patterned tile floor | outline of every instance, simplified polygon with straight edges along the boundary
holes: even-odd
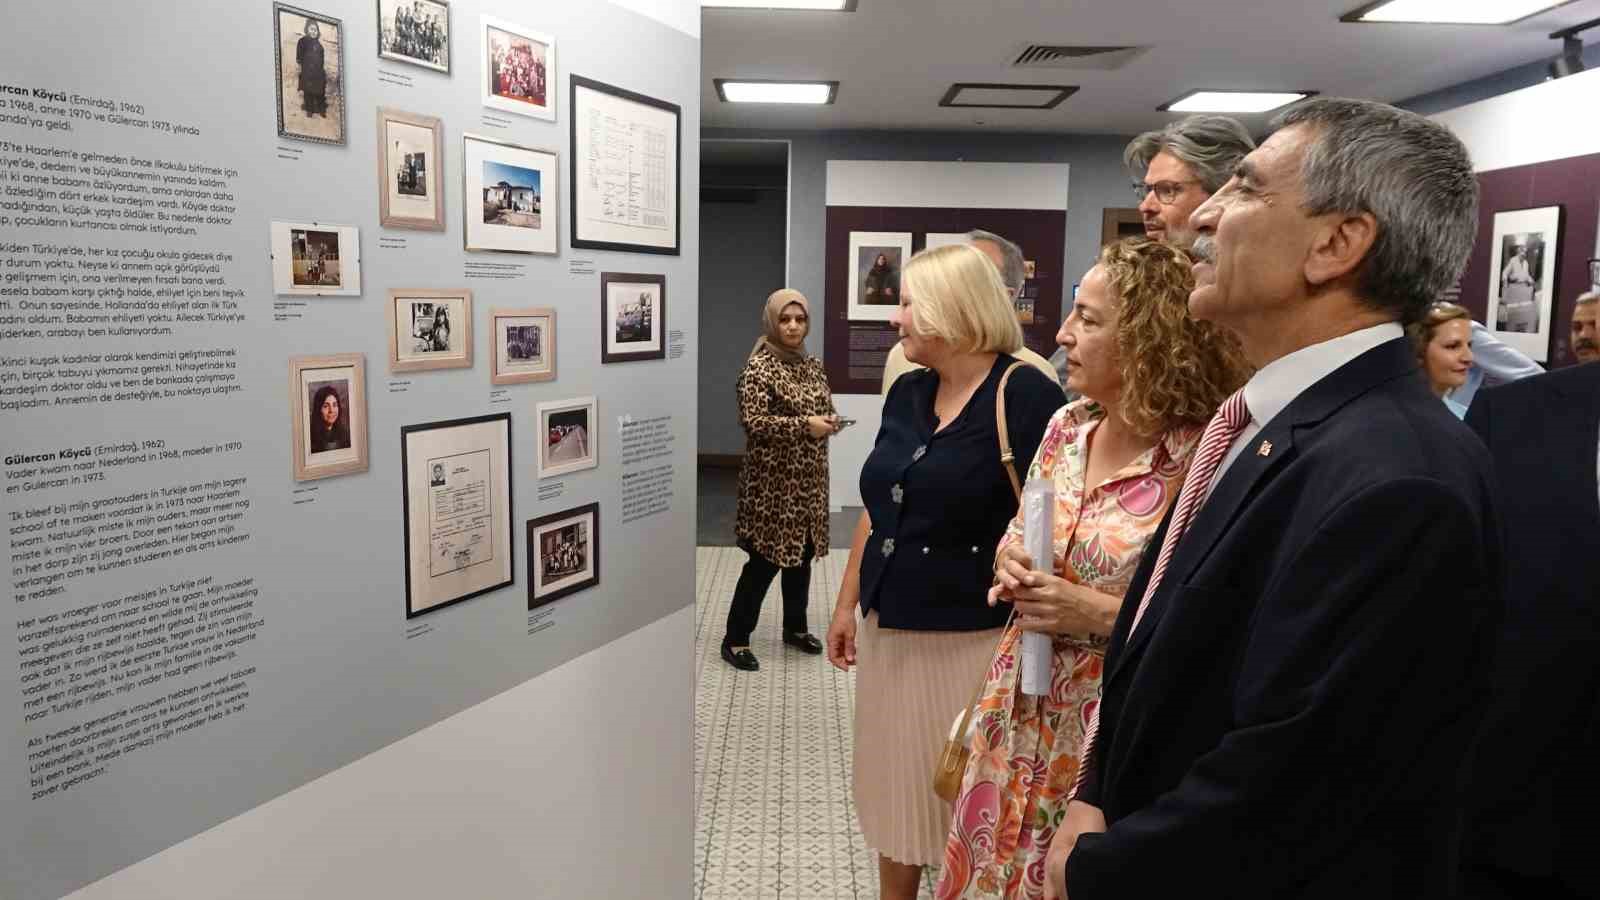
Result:
[[[875,855],[864,845],[856,824],[850,788],[854,676],[837,671],[822,657],[805,655],[780,643],[781,602],[775,581],[751,645],[762,666],[757,673],[736,672],[719,655],[728,604],[746,554],[733,547],[700,547],[697,551],[697,585],[695,747],[697,817],[694,848],[694,897],[709,900],[764,900],[770,898],[875,900],[878,895]],[[848,551],[836,549],[814,565],[808,616],[813,633],[823,636]],[[922,896],[932,897],[926,878]]]

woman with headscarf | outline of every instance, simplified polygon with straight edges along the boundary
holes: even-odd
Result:
[[[337,390],[332,384],[325,384],[315,392],[310,412],[310,444],[312,453],[317,453],[348,449],[351,445],[349,422]]]
[[[304,34],[297,43],[296,56],[299,72],[297,85],[303,96],[302,105],[307,116],[326,115],[327,109],[326,89],[327,79],[324,49],[320,41],[320,30],[316,20],[307,20]]]
[[[899,270],[885,253],[880,252],[876,256],[873,264],[865,276],[865,304],[898,304],[899,280]]]
[[[785,288],[769,295],[764,312],[764,334],[757,340],[738,382],[739,414],[748,441],[739,477],[736,528],[737,544],[749,554],[734,591],[721,650],[722,658],[738,670],[754,671],[760,666],[749,645],[767,589],[781,570],[784,610],[782,640],[806,653],[821,654],[822,643],[809,632],[806,615],[811,560],[827,553],[828,505],[827,439],[841,428],[821,362],[807,355],[804,342],[809,330],[809,302],[800,292]]]

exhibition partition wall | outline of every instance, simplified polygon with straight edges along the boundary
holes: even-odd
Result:
[[[503,0],[325,0],[111,5],[73,0],[37,7],[0,37],[0,368],[7,601],[0,627],[0,897],[55,898],[102,878],[85,896],[430,895],[453,884],[472,896],[629,894],[637,880],[686,896],[690,778],[697,262],[698,7],[689,2],[558,3]],[[604,846],[635,861],[626,872],[586,873]],[[621,824],[618,811],[636,802],[647,810]]]

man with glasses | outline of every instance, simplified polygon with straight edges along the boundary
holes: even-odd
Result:
[[[1144,174],[1134,185],[1147,237],[1188,248],[1196,235],[1188,226],[1189,216],[1231,177],[1238,162],[1256,146],[1242,124],[1225,116],[1191,115],[1162,129],[1138,135],[1124,150],[1124,161],[1131,172]]]

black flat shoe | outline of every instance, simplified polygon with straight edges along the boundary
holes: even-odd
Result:
[[[724,644],[721,648],[721,656],[730,666],[743,671],[759,671],[759,662],[752,652],[747,648],[736,651]]]
[[[783,642],[808,654],[819,655],[823,652],[823,643],[813,635],[807,632],[785,632],[782,638]]]

